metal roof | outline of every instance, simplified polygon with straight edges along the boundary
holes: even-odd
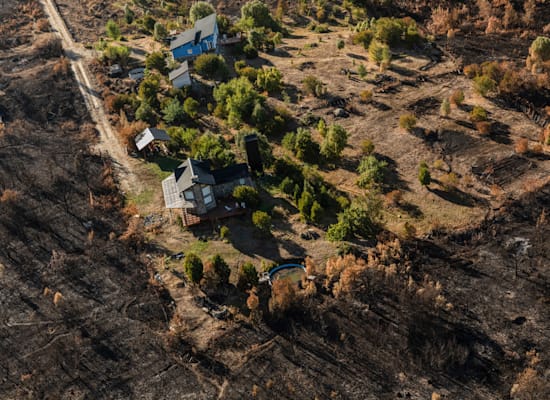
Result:
[[[138,151],[140,151],[153,141],[156,140],[166,141],[170,141],[171,139],[167,133],[163,130],[155,128],[146,128],[143,132],[136,136],[135,141]]]
[[[184,61],[178,68],[174,70],[169,72],[169,80],[172,81],[189,71],[188,62]]]
[[[199,41],[206,37],[210,36],[214,33],[216,22],[216,15],[215,13],[196,21],[193,27],[185,31],[178,35],[175,39],[170,42],[170,50],[173,50],[195,40],[196,33],[200,33]]]

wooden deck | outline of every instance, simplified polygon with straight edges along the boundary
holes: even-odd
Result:
[[[204,215],[196,215],[189,213],[184,210],[183,211],[182,219],[183,225],[187,227],[201,224],[201,223],[209,221],[214,223],[219,220],[227,218],[246,214],[249,209],[245,208],[237,207],[235,202],[218,202],[217,206]]]

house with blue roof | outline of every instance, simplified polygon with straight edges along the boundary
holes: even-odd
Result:
[[[194,58],[202,54],[216,49],[217,45],[219,32],[217,24],[216,14],[215,13],[196,21],[193,27],[175,37],[170,43],[170,50],[175,60]]]

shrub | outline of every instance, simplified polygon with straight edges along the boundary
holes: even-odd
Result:
[[[450,98],[450,102],[456,106],[461,106],[463,103],[465,98],[464,96],[464,92],[461,90],[457,90],[455,91],[454,91]]]
[[[487,112],[483,107],[479,106],[475,105],[470,113],[470,118],[473,122],[486,121],[487,119]]]
[[[295,183],[294,182],[291,178],[287,176],[282,181],[279,186],[279,189],[284,193],[290,196],[292,196],[294,192]]]
[[[184,101],[183,108],[184,112],[190,117],[194,119],[198,114],[199,102],[194,99],[195,98],[189,97]]]
[[[248,262],[242,265],[239,269],[238,277],[237,286],[240,290],[245,291],[250,289],[253,287],[257,286],[258,282],[258,275],[256,269],[252,263]]]
[[[315,223],[319,222],[323,212],[323,209],[321,205],[316,201],[315,200],[311,207],[310,216],[310,220]]]
[[[39,36],[34,45],[35,48],[40,57],[46,58],[50,58],[59,57],[63,54],[63,50],[61,42],[61,39],[53,34],[45,34],[40,36]]]
[[[282,74],[275,66],[270,68],[263,68],[258,70],[257,73],[256,86],[261,89],[269,93],[272,93],[280,91],[282,87]]]
[[[450,115],[451,109],[449,100],[446,98],[442,101],[440,109],[440,114],[445,117],[447,117]]]
[[[191,128],[175,127],[170,127],[167,131],[171,139],[168,145],[171,151],[178,151],[182,148],[190,149],[192,145],[195,141],[199,135],[199,130]]]
[[[232,194],[235,199],[239,202],[244,202],[248,208],[256,208],[260,203],[260,199],[258,191],[254,188],[250,186],[243,185],[235,187]]]
[[[196,254],[192,253],[187,253],[184,259],[183,265],[186,273],[191,282],[195,283],[199,283],[203,276],[203,264],[200,258]]]
[[[412,114],[405,114],[400,117],[399,122],[399,126],[409,132],[413,130],[416,125],[417,121],[415,116]]]
[[[386,201],[388,205],[394,206],[398,206],[401,202],[403,198],[403,192],[400,190],[396,189],[386,194]]]
[[[134,21],[135,15],[134,11],[130,8],[128,4],[125,4],[124,11],[124,17],[126,24],[130,25]]]
[[[463,71],[466,77],[470,78],[468,79],[472,79],[477,76],[481,75],[481,69],[479,65],[477,64],[471,64],[464,67]]]
[[[167,72],[167,65],[165,57],[162,52],[158,51],[159,52],[153,52],[146,56],[145,61],[145,67],[149,70],[158,70],[161,74],[165,75]]]
[[[387,166],[387,162],[378,160],[374,155],[368,155],[370,156],[363,157],[357,170],[360,175],[360,177],[357,183],[359,187],[366,188],[374,184],[379,184],[383,182],[383,181]]]
[[[310,131],[303,128],[298,128],[296,133],[292,134],[294,138],[292,151],[293,150],[297,158],[304,161],[312,163],[318,162],[319,154],[319,145],[312,139]],[[286,142],[292,142],[289,138]],[[289,143],[286,144],[290,145]]]
[[[156,21],[151,15],[147,14],[142,18],[141,23],[141,24],[144,30],[148,32],[153,32]]]
[[[209,3],[205,1],[196,1],[191,7],[189,11],[189,18],[191,23],[195,23],[194,22],[212,14],[215,13],[214,7]]]
[[[369,139],[365,139],[361,144],[361,150],[364,155],[370,155],[374,152],[375,148],[375,147],[374,143],[370,140]]]
[[[474,85],[474,90],[479,94],[484,97],[485,97],[491,92],[495,90],[496,86],[496,82],[492,79],[485,75],[481,75],[483,76],[478,76],[473,79]]]
[[[550,38],[542,36],[538,36],[532,43],[529,50],[530,57],[535,60],[538,60],[544,62],[550,59]]]
[[[347,143],[348,135],[347,131],[341,126],[336,124],[332,124],[328,129],[326,134],[321,145],[320,154],[328,160],[335,160],[339,159],[341,154]]]
[[[230,229],[226,226],[225,225],[220,228],[220,238],[225,240],[229,239],[230,235]]]
[[[254,226],[263,233],[266,234],[270,234],[271,230],[271,218],[266,212],[260,211],[255,211],[252,215],[252,221]]]
[[[256,104],[263,103],[265,99],[257,93],[250,81],[244,77],[240,77],[220,85],[214,89],[213,95],[218,104],[217,108],[219,109],[222,116],[228,116],[233,125],[238,125],[242,121],[250,118]]]
[[[353,44],[358,44],[363,45],[364,49],[368,49],[374,37],[374,34],[369,30],[363,30],[363,31],[356,33],[352,38]]]
[[[154,111],[147,101],[142,101],[140,105],[137,109],[135,115],[136,119],[147,122],[152,122],[155,117],[155,115]]]
[[[372,101],[373,97],[373,91],[371,90],[364,90],[360,92],[360,101],[363,103],[368,103]]]
[[[246,58],[249,59],[253,59],[258,57],[258,50],[253,46],[249,44],[246,44],[243,49],[243,52]]]
[[[361,78],[367,77],[366,76],[368,72],[366,68],[363,64],[360,64],[358,68],[358,73]],[[365,92],[364,90],[362,93]],[[372,94],[372,91],[371,92]]]
[[[373,41],[369,46],[368,50],[369,54],[370,61],[380,65],[384,64],[388,65],[391,61],[391,53],[388,45],[382,43],[378,41]]]
[[[239,76],[243,76],[247,78],[251,83],[256,84],[256,83],[258,76],[258,70],[253,67],[247,66],[243,68],[237,71],[237,72]]]
[[[161,110],[163,117],[164,121],[170,124],[177,124],[183,121],[184,117],[185,117],[185,113],[181,104],[177,99],[171,99]]]
[[[421,162],[419,166],[418,178],[420,183],[422,186],[426,186],[430,185],[431,181],[431,176],[428,165],[424,162]]]
[[[306,93],[317,97],[322,97],[324,94],[324,86],[323,82],[322,82],[314,76],[313,75],[309,75],[304,78],[302,82],[304,86],[304,89]]]
[[[141,100],[155,106],[158,104],[157,94],[158,94],[160,87],[160,79],[158,75],[150,75],[141,81],[138,91],[138,94]]]
[[[130,50],[128,47],[124,46],[108,45],[103,51],[103,55],[104,59],[108,60],[111,64],[117,63],[121,65],[121,66],[125,66],[128,62],[130,54]]]
[[[337,46],[338,50],[340,50],[344,48],[345,47],[345,43],[344,40],[341,39],[337,41]]]
[[[314,200],[313,196],[309,191],[305,190],[304,190],[298,202],[298,211],[299,209],[301,215],[305,221],[309,221],[310,220],[311,210]]]
[[[225,80],[229,75],[229,71],[224,58],[220,55],[210,53],[202,54],[196,58],[194,64],[194,68],[197,73],[203,77],[207,79],[212,79]]]
[[[492,124],[488,121],[477,121],[479,122],[475,122],[475,126],[478,132],[482,135],[488,135],[491,131]]]
[[[121,35],[119,26],[117,24],[114,20],[110,19],[107,23],[105,28],[107,36],[114,40],[118,40],[119,39]]]
[[[218,277],[220,284],[224,285],[229,283],[229,279],[231,271],[230,267],[222,257],[218,253],[211,258],[210,262],[212,263],[214,271]],[[223,228],[228,228],[224,226]]]

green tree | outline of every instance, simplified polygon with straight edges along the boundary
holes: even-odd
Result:
[[[217,109],[221,116],[231,116],[232,122],[236,124],[244,120],[249,120],[254,108],[257,103],[262,103],[265,99],[257,93],[250,81],[244,77],[239,77],[216,87],[213,92],[214,98],[218,104]]]
[[[215,13],[214,7],[209,3],[205,1],[196,1],[191,7],[189,13],[189,17],[191,24],[198,20]]]
[[[193,253],[187,253],[184,259],[184,269],[187,275],[191,282],[195,283],[199,283],[203,276],[203,264],[199,256]]]
[[[320,151],[321,155],[328,160],[336,160],[340,158],[341,153],[345,147],[347,143],[348,135],[347,131],[341,126],[336,124],[332,124],[328,129],[327,133],[323,140]]]
[[[325,87],[323,83],[313,75],[309,75],[304,78],[302,82],[304,86],[305,93],[318,97],[322,97],[325,93]]]
[[[544,62],[550,60],[550,37],[538,36],[532,43],[530,47],[529,51],[531,58]]]
[[[194,62],[194,68],[197,73],[203,77],[207,79],[215,79],[224,80],[228,78],[229,72],[227,65],[224,58],[220,55],[212,54],[213,53],[201,54],[203,55],[198,56]]]
[[[311,133],[309,130],[302,128],[298,128],[296,134],[295,133],[294,149],[293,149],[297,158],[304,161],[312,163],[318,162],[319,154],[319,146],[312,138]]]
[[[391,53],[388,45],[375,40],[371,42],[368,49],[369,59],[379,65],[385,63],[389,63],[391,60]]]
[[[473,107],[471,112],[470,113],[470,119],[474,122],[486,121],[487,119],[487,111],[482,107],[477,105]]]
[[[338,50],[340,50],[344,48],[345,47],[345,43],[344,40],[341,39],[337,41],[337,46]]]
[[[260,231],[264,234],[269,235],[271,232],[271,218],[266,212],[262,211],[255,211],[252,215],[252,221],[254,226]]]
[[[180,102],[176,99],[172,99],[167,103],[165,107],[162,108],[161,113],[162,111],[164,121],[170,124],[177,124],[182,122],[185,116],[184,110]]]
[[[327,238],[331,241],[340,241],[353,239],[356,235],[363,238],[373,238],[380,230],[381,202],[378,195],[375,191],[369,191],[367,195],[363,198],[354,200],[348,208],[338,215],[338,222],[330,226],[327,232]]]
[[[197,117],[198,113],[199,103],[198,101],[191,97],[189,97],[185,99],[183,106],[183,108],[186,114],[193,119]]]
[[[147,102],[148,104],[156,107],[158,104],[157,94],[158,94],[160,87],[160,79],[158,75],[154,74],[150,74],[142,80],[139,87],[138,94],[140,98],[143,102]]]
[[[256,27],[262,27],[269,28],[274,31],[280,30],[279,24],[274,20],[268,7],[263,1],[259,0],[251,0],[241,7],[241,22],[245,25]]]
[[[161,41],[166,37],[168,33],[164,25],[160,22],[156,22],[154,26],[153,33],[154,40]]]
[[[310,221],[311,211],[314,202],[314,198],[312,194],[308,191],[304,190],[298,202],[298,210],[299,210],[302,217],[305,221]]]
[[[217,135],[210,132],[207,132],[194,141],[191,147],[193,157],[208,160],[212,163],[214,168],[219,168],[228,166],[234,163],[235,155],[230,151],[227,143],[221,135]]]
[[[371,155],[367,155],[369,156],[363,157],[358,168],[358,171],[360,175],[359,179],[357,183],[359,187],[366,188],[375,184],[379,184],[383,182],[383,181],[387,166],[387,162],[378,160],[375,156]]]
[[[316,201],[315,200],[311,207],[310,216],[310,220],[315,223],[321,222],[320,221],[323,211],[323,209],[321,205]]]
[[[253,287],[257,286],[259,278],[256,269],[252,263],[248,262],[242,265],[239,269],[238,277],[237,286],[240,290],[245,291],[250,289]]]
[[[289,177],[288,176],[283,179],[283,180],[279,186],[280,190],[284,193],[290,196],[292,196],[294,192],[294,188],[295,184],[293,180]]]
[[[168,145],[171,151],[177,152],[183,148],[190,149],[193,143],[199,135],[199,130],[191,128],[175,127],[171,127],[166,130],[171,139]]]
[[[145,65],[148,70],[158,70],[161,74],[165,75],[167,72],[167,65],[165,55],[160,51],[157,52],[154,52],[147,55],[145,59]]]
[[[239,202],[244,202],[248,208],[252,208],[253,209],[257,207],[260,203],[260,197],[258,191],[254,188],[250,186],[245,185],[241,185],[235,187],[232,194],[235,199]]]
[[[142,101],[140,105],[137,109],[135,115],[136,119],[147,122],[152,122],[155,116],[154,112],[152,108],[147,101]]]
[[[446,98],[442,101],[440,109],[440,114],[445,117],[447,117],[450,115],[451,109],[449,100]]]
[[[427,163],[423,162],[419,164],[418,177],[419,181],[422,186],[429,186],[431,182],[431,175]]]
[[[127,65],[129,59],[130,53],[130,49],[125,46],[118,46],[110,44],[103,49],[103,57],[108,60],[112,63],[117,63],[123,66]]]
[[[130,8],[128,4],[125,4],[124,9],[124,15],[125,21],[129,26],[134,21],[135,15],[134,11]]]
[[[270,68],[264,68],[257,70],[256,86],[262,90],[266,91],[269,93],[279,92],[282,87],[282,74],[275,66]]]
[[[149,32],[153,32],[154,30],[154,26],[156,22],[156,21],[151,15],[147,14],[142,18],[141,24],[146,31]]]
[[[360,64],[358,68],[358,74],[359,74],[361,78],[365,78],[368,72],[366,68],[363,64]]]
[[[224,259],[219,254],[215,254],[211,259],[212,264],[215,272],[219,279],[219,284],[225,285],[229,283],[229,279],[231,271],[230,267]]]
[[[118,40],[121,36],[120,29],[118,25],[114,20],[111,19],[107,21],[106,28],[106,33],[108,37],[114,40]]]

